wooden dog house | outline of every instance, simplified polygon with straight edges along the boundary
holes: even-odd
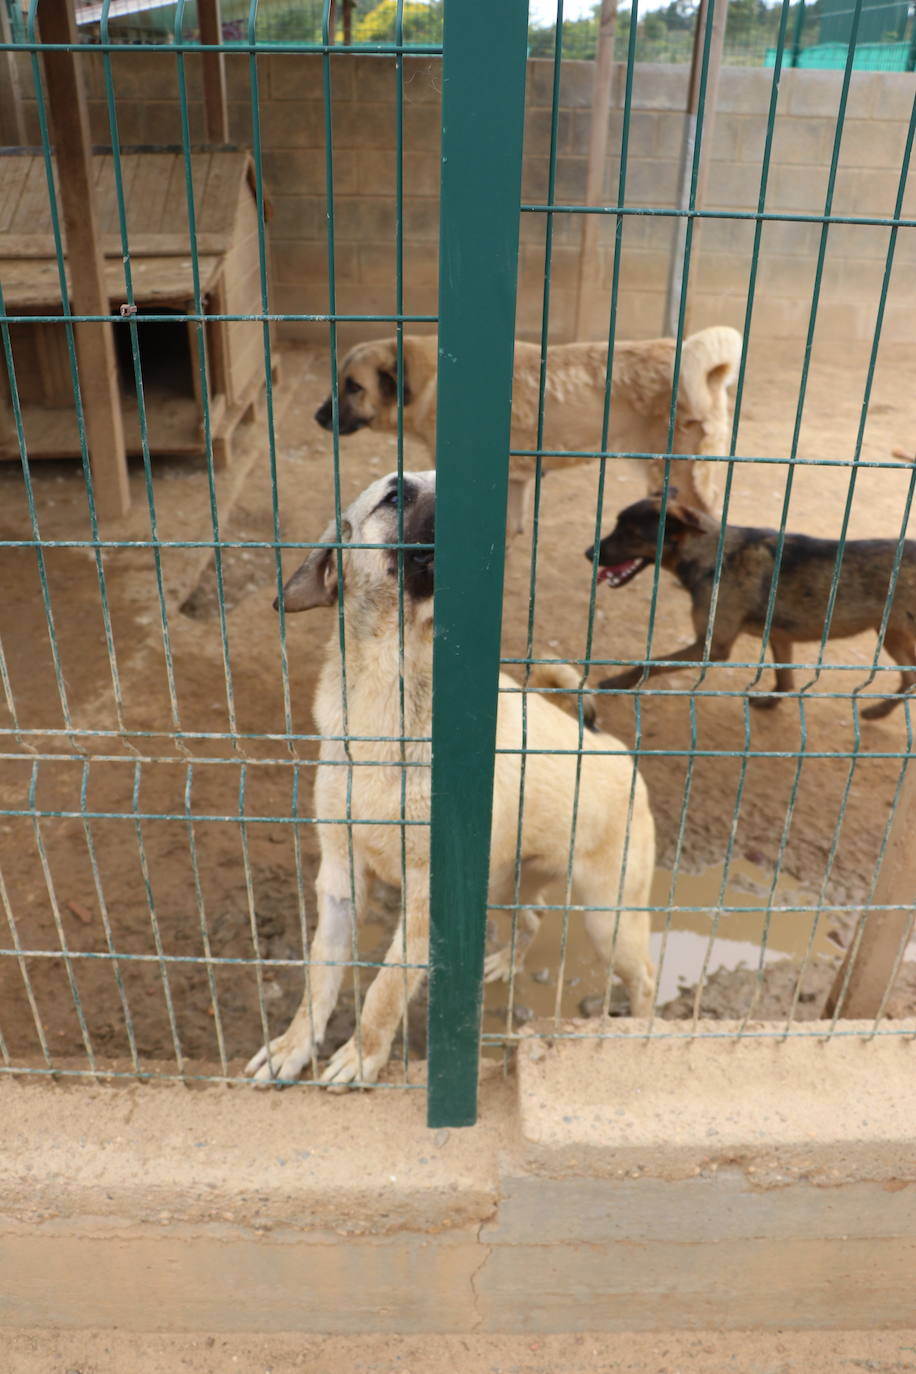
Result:
[[[188,220],[185,159],[183,152],[123,152],[121,169],[149,445],[152,454],[203,454],[206,450],[197,322],[181,318],[195,311],[195,281]],[[61,291],[52,230],[44,160],[37,154],[0,155],[0,272],[7,315],[20,317],[9,327],[29,457],[80,455],[66,328],[56,322],[29,322],[29,316],[62,315]],[[254,168],[247,151],[221,150],[191,153],[199,291],[204,315],[256,315],[262,311]],[[265,382],[262,326],[258,321],[204,322],[209,410],[214,460],[227,461],[232,433],[240,420],[254,416]],[[112,154],[95,153],[91,161],[103,254],[105,285],[112,315],[120,315],[127,299]],[[126,450],[136,455],[142,451],[129,327],[120,322],[114,326]],[[8,414],[0,429],[0,457],[19,457]],[[9,405],[8,379],[2,366],[0,380],[3,409]],[[145,315],[173,315],[176,322],[143,322]]]

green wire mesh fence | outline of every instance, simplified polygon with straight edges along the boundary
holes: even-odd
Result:
[[[332,963],[343,985],[323,1046],[310,1045],[300,1082],[319,1082],[326,1057],[352,1037],[363,1083],[362,1003],[384,960],[401,978],[401,1030],[381,1086],[422,1090],[427,1052],[431,1123],[473,1122],[479,1051],[503,1056],[521,1034],[614,1037],[623,1000],[609,964],[629,918],[652,925],[652,1036],[904,1033],[912,903],[880,888],[905,802],[912,730],[907,699],[882,725],[863,721],[860,707],[886,694],[881,645],[905,577],[914,468],[890,460],[884,435],[896,415],[904,431],[905,271],[913,262],[913,90],[854,75],[862,3],[853,8],[843,70],[810,97],[804,72],[787,74],[800,33],[796,6],[776,7],[771,70],[729,75],[707,106],[715,5],[700,35],[695,137],[679,165],[685,94],[639,63],[639,11],[632,11],[599,192],[587,176],[592,69],[567,66],[562,2],[547,58],[528,61],[525,5],[447,7],[441,45],[398,0],[384,36],[334,43],[328,6],[301,31],[271,34],[256,3],[222,44],[202,46],[188,10],[175,6],[170,43],[138,55],[100,12],[97,44],[42,44],[36,2],[14,41],[31,150],[5,150],[1,322],[5,377],[0,554],[8,571],[0,664],[3,698],[0,1059],[5,1073],[237,1082],[250,1055],[280,1033]],[[439,404],[431,818],[409,812],[410,777],[429,768],[430,732],[409,730],[404,504],[397,523],[397,732],[359,736],[349,728],[346,507],[372,478],[432,466],[417,438],[412,342],[438,322]],[[583,556],[656,476],[663,520],[689,489],[691,467],[679,454],[701,454],[717,521],[703,646],[678,676],[595,693],[601,735],[586,730],[595,682],[670,651],[685,634],[687,597],[658,563],[612,593]],[[735,574],[725,523],[772,526],[776,568],[795,556],[794,530],[837,540],[815,649],[792,653],[800,679],[765,718],[750,710],[780,636],[775,576],[759,634],[714,657],[714,618]],[[73,51],[86,77],[111,316],[73,309],[43,53]],[[344,834],[349,902],[358,896],[362,826],[395,828],[400,882],[372,888],[362,930],[349,920],[343,957],[315,957],[318,821]],[[117,343],[133,506],[119,521],[101,514],[80,337],[110,322]],[[829,633],[849,593],[841,575],[851,533],[890,538],[895,553],[877,633],[846,650]],[[738,329],[726,436],[708,455],[689,409],[698,326]],[[582,889],[579,870],[595,755],[621,765],[618,873],[601,895]],[[356,341],[389,338],[392,426],[351,437],[342,419],[341,363]],[[341,814],[320,814],[314,795],[319,736],[307,708],[326,652],[344,665],[337,767],[346,778]],[[533,892],[522,851],[545,754],[567,779],[562,864]],[[404,931],[412,830],[431,826],[429,1027],[406,993],[428,961],[411,957]],[[897,918],[891,981],[865,1024],[840,1020],[859,939],[881,917]],[[564,385],[554,341],[600,339],[590,375],[592,430],[573,444],[550,410]],[[659,334],[672,241],[681,257],[675,331],[645,425],[626,389],[642,355],[632,341]],[[331,548],[344,596],[307,625],[283,611],[284,571],[322,547]],[[487,897],[493,770],[512,779],[514,860]],[[205,146],[201,58],[224,54],[232,147]],[[644,775],[648,783],[660,865],[645,896],[632,898]],[[360,811],[361,777],[376,769],[398,777],[394,819]],[[531,482],[527,529],[504,545],[506,477]],[[41,457],[47,418],[66,413],[80,468]],[[573,742],[546,745],[535,732],[541,701],[561,704]],[[258,374],[232,413],[219,379],[238,356]],[[164,427],[192,415],[194,458],[171,457]],[[516,391],[510,441],[511,359],[516,335],[515,373],[527,366],[527,423]],[[537,673],[572,664],[572,697]],[[519,738],[497,732],[497,714],[518,708]],[[217,211],[234,196],[240,218],[230,238]],[[589,927],[607,932],[604,958],[584,938]],[[328,435],[311,411],[329,392]]]

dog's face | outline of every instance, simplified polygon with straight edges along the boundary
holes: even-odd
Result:
[[[655,563],[661,506],[661,497],[650,497],[639,501],[619,512],[615,528],[599,542],[597,553],[599,568],[597,580],[615,588],[625,585],[647,566]],[[684,536],[706,530],[709,520],[702,513],[676,502],[669,502],[666,512],[664,540],[662,550],[662,565],[666,566],[677,557],[677,552]],[[594,560],[595,549],[594,545],[585,552],[586,559]]]
[[[392,473],[371,483],[342,514],[339,527],[346,606],[377,612],[397,603],[400,567],[403,571],[405,612],[420,620],[431,620],[434,583],[435,471],[417,472]],[[320,547],[313,550],[283,588],[284,610],[292,612],[335,603],[338,593],[338,548]],[[321,545],[337,545],[337,522],[330,522],[321,537]],[[398,549],[398,544],[429,546]]]
[[[344,358],[339,370],[338,393],[339,434],[349,435],[364,427],[395,429],[397,422],[397,344],[393,338],[356,345]],[[333,431],[333,416],[332,399],[330,394],[315,413],[315,420],[326,430]],[[403,402],[406,407],[412,399],[404,363]]]

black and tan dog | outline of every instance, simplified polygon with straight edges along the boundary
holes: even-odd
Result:
[[[818,641],[823,633],[838,551],[838,541],[785,533],[769,640],[776,664],[776,691],[784,694],[793,690],[792,654],[794,641]],[[648,676],[674,671],[684,662],[703,662],[720,531],[719,523],[702,512],[674,501],[668,503],[660,565],[672,572],[691,597],[696,640],[683,649],[600,681],[600,688],[627,688]],[[709,661],[724,662],[740,632],[763,634],[779,539],[776,530],[728,525],[725,531],[723,559]],[[846,541],[829,634],[830,638],[846,638],[881,626],[899,542],[890,538]],[[661,499],[649,497],[619,512],[616,528],[598,544],[599,580],[619,588],[656,561]],[[905,541],[883,645],[901,669],[900,693],[916,687],[916,673],[913,669],[916,640],[916,541]],[[861,713],[868,719],[883,717],[902,699],[892,696],[876,702]],[[778,695],[752,696],[751,704],[764,708],[778,704]],[[596,551],[591,547],[585,556],[593,560]]]

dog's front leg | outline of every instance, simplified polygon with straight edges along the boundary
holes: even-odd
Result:
[[[771,629],[769,641],[775,664],[781,665],[775,668],[775,692],[784,694],[793,691],[794,676],[791,664],[793,649],[793,643],[791,639],[775,629]],[[761,694],[748,696],[749,705],[757,709],[771,709],[779,705],[781,696],[771,694]]]
[[[507,533],[510,535],[524,532],[529,519],[533,486],[533,479],[529,477],[521,478],[510,474],[508,486],[507,511]]]
[[[429,916],[428,867],[407,870],[405,899],[406,921],[406,939],[403,921],[399,924],[383,965],[368,991],[363,1004],[357,1033],[334,1054],[320,1080],[327,1086],[340,1088],[353,1083],[364,1085],[373,1083],[389,1057],[392,1042],[402,1016],[406,1018],[407,1006],[425,975],[424,965],[427,956]]]
[[[316,885],[318,924],[309,957],[309,980],[301,1003],[287,1030],[258,1051],[246,1066],[245,1073],[254,1076],[256,1083],[265,1085],[277,1080],[295,1080],[320,1045],[330,1016],[337,1001],[346,961],[351,958],[353,929],[364,903],[367,875],[354,856],[355,893],[351,894],[350,871],[347,850],[335,844],[322,858]]]

